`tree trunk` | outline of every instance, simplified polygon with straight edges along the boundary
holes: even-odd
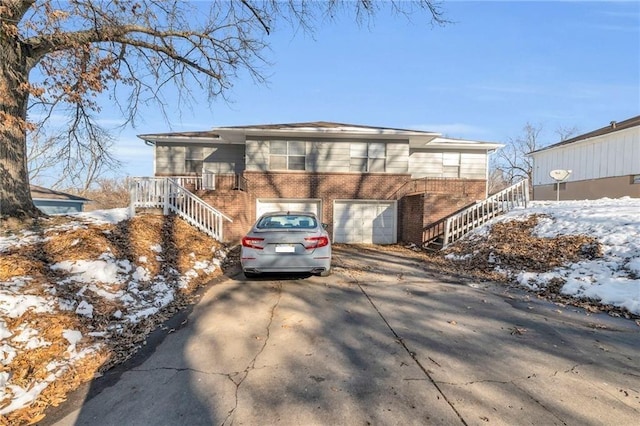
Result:
[[[27,82],[28,82],[27,52],[16,38],[4,33],[0,33],[0,217],[26,218],[40,216],[39,210],[34,206],[31,196],[27,168],[26,137],[27,125],[26,117],[28,98]]]

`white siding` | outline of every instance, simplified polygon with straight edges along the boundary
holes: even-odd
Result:
[[[567,182],[575,181],[640,174],[640,127],[635,127],[558,147],[532,154],[534,161],[534,185],[553,184],[554,180],[549,176],[549,172],[555,169],[564,169],[573,170]]]
[[[388,143],[386,149],[386,173],[408,173],[409,165],[409,145],[406,143]]]
[[[436,178],[445,176],[443,167],[444,159],[444,152],[424,149],[420,150],[415,149],[410,151],[409,164],[409,171],[413,178],[432,177]],[[464,151],[445,151],[448,153],[460,153],[460,169],[459,174],[460,178],[477,179],[486,179],[487,167],[487,155],[486,151],[476,151],[466,150]]]
[[[432,177],[441,177],[443,173],[443,157],[442,152],[413,151],[410,155],[409,160],[409,171],[413,178]]]
[[[244,169],[244,157],[245,149],[244,145],[218,145],[218,146],[204,149],[204,161],[203,168],[205,172],[212,173],[241,173]]]
[[[349,152],[350,143],[324,142],[310,142],[308,145],[307,170],[321,172],[348,172],[349,168],[350,150]]]
[[[461,152],[460,169],[460,178],[479,179],[485,179],[487,175],[487,153],[483,151],[483,152]]]
[[[246,140],[246,148],[245,168],[249,171],[268,171],[269,153],[269,143],[265,141]]]
[[[176,146],[156,144],[155,151],[155,173],[159,175],[183,175],[185,172],[185,150],[184,146]]]

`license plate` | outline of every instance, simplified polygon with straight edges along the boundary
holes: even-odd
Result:
[[[295,246],[291,245],[279,245],[275,247],[275,252],[280,253],[294,253],[295,251]]]

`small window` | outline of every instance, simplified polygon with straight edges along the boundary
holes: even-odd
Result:
[[[269,170],[305,170],[306,158],[306,143],[302,141],[270,141],[269,150],[270,155],[269,162]]]
[[[357,172],[385,172],[386,168],[386,145],[383,143],[350,143],[350,171]]]
[[[194,146],[187,146],[185,149],[185,174],[201,174],[203,169],[203,148]]]
[[[632,178],[632,184],[640,184],[640,175],[633,175]]]

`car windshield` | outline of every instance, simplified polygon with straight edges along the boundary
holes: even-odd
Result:
[[[278,228],[295,229],[312,229],[317,227],[317,222],[314,217],[306,215],[294,215],[281,215],[265,216],[258,222],[257,227],[259,229],[274,229]]]

